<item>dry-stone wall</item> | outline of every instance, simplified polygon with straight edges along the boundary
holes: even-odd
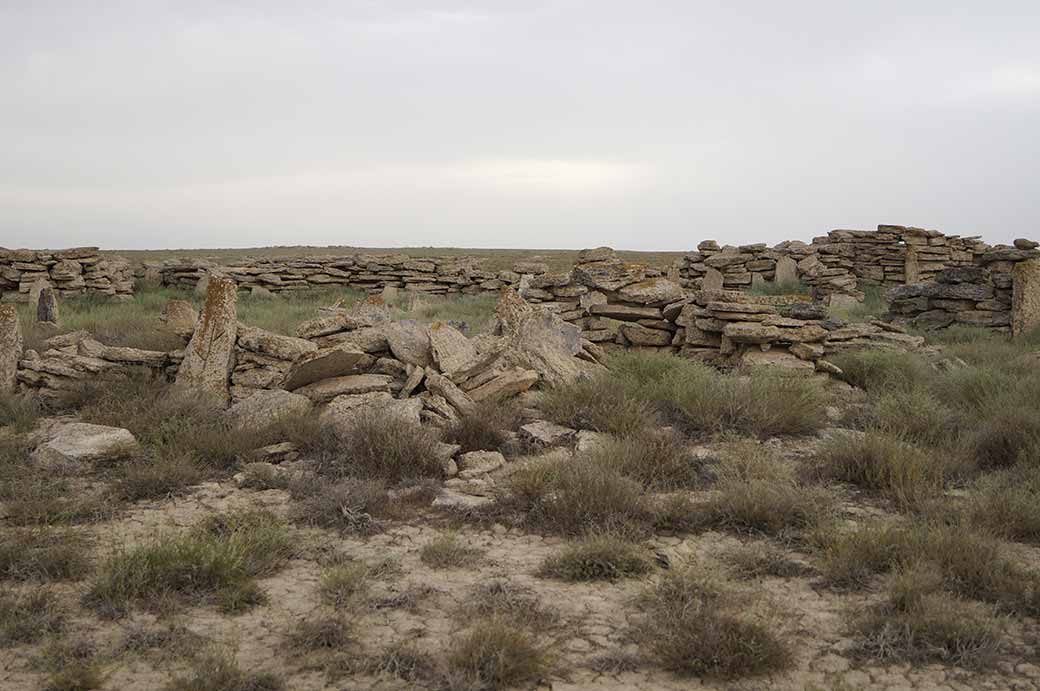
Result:
[[[837,230],[813,239],[811,244],[795,241],[785,241],[771,248],[763,244],[720,247],[714,239],[701,242],[697,251],[686,255],[679,264],[680,281],[683,287],[712,290],[726,289],[745,290],[765,282],[792,283],[799,281],[806,285],[817,299],[828,301],[832,295],[847,295],[862,299],[859,289],[860,282],[888,287],[930,279],[947,267],[972,265],[976,257],[988,248],[975,237],[946,236],[937,231],[903,226],[879,225],[876,231]]]
[[[974,264],[946,268],[937,272],[933,280],[917,282],[897,287],[889,292],[890,305],[887,318],[894,323],[907,323],[922,329],[936,329],[958,324],[985,327],[1000,331],[1013,331],[1018,334],[1040,326],[1040,318],[1036,306],[1040,296],[1040,288],[1035,277],[1040,268],[1040,252],[1035,241],[1017,240],[1014,246],[994,246],[974,256]]]
[[[479,259],[463,256],[453,257],[418,258],[405,255],[381,255],[359,254],[346,256],[322,256],[298,258],[269,258],[246,260],[237,264],[221,266],[205,261],[173,262],[157,267],[161,282],[165,286],[194,287],[209,274],[221,275],[235,281],[239,289],[262,289],[277,292],[329,286],[347,286],[376,293],[389,286],[430,294],[477,293],[515,284],[520,275],[511,271],[491,272],[479,268]]]
[[[0,249],[0,296],[4,302],[29,302],[32,288],[46,282],[62,297],[72,297],[85,294],[97,294],[111,296],[129,296],[133,294],[134,278],[129,262],[120,257],[102,257],[95,246],[58,250]]]

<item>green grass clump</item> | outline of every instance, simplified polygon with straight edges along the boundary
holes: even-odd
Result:
[[[549,670],[549,659],[546,650],[538,645],[531,634],[503,619],[486,619],[476,623],[465,633],[453,641],[447,654],[447,678],[449,688],[500,689],[516,686],[524,682],[536,680]]]
[[[213,516],[185,535],[161,537],[148,544],[131,548],[116,554],[103,563],[84,598],[84,603],[107,616],[119,616],[135,604],[161,609],[185,600],[194,600],[214,595],[226,611],[234,611],[260,600],[259,592],[252,583],[253,578],[271,573],[282,565],[293,553],[292,540],[283,523],[267,512],[250,511]]]
[[[542,577],[571,581],[595,581],[606,580],[611,581],[645,574],[651,572],[653,563],[646,549],[625,539],[612,536],[591,536],[568,546],[560,553],[550,557],[544,561],[539,571]]]
[[[475,564],[483,554],[483,550],[468,546],[457,536],[453,534],[447,534],[438,537],[421,548],[420,553],[420,558],[423,563],[435,569],[458,568]]]
[[[692,567],[684,567],[667,573],[643,594],[640,604],[644,618],[636,628],[635,635],[642,648],[665,668],[686,676],[704,676],[728,679],[765,674],[785,669],[791,664],[792,656],[786,645],[761,622],[747,615],[744,599],[726,588],[711,574]]]
[[[42,413],[42,407],[37,400],[29,396],[4,393],[0,395],[0,428],[7,428],[18,434],[25,433],[31,431]]]
[[[369,591],[372,574],[372,570],[366,563],[355,561],[348,561],[328,568],[322,573],[319,588],[319,592],[323,601],[338,609],[350,607],[360,602]]]
[[[883,493],[903,509],[917,507],[942,493],[948,471],[945,461],[934,454],[883,433],[869,432],[865,434],[835,435],[821,446],[818,461],[821,472],[830,477]]]
[[[864,390],[871,391],[909,389],[931,378],[934,373],[923,358],[916,354],[901,352],[877,350],[859,350],[833,354],[827,359],[842,370],[845,381]]]

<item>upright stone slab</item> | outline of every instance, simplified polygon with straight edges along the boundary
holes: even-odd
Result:
[[[213,396],[226,403],[229,399],[229,378],[234,365],[234,349],[237,337],[237,295],[235,282],[227,278],[215,277],[209,281],[205,303],[177,374],[176,386],[199,391],[206,395]]]
[[[12,393],[16,387],[17,366],[22,352],[23,341],[18,317],[15,305],[11,304],[0,304],[0,393]]]
[[[722,273],[716,269],[708,267],[705,274],[702,279],[701,290],[706,291],[722,291],[724,288],[724,277]]]
[[[791,256],[785,255],[779,258],[776,263],[774,280],[777,285],[790,285],[795,284],[799,281],[797,263]]]
[[[48,285],[41,289],[38,299],[35,306],[36,312],[36,322],[42,323],[58,325],[59,321],[59,307],[56,293],[54,288]]]
[[[904,267],[905,278],[904,283],[909,285],[920,281],[920,268],[918,254],[913,245],[907,247]]]
[[[1029,259],[1015,264],[1012,273],[1012,283],[1013,291],[1011,317],[1012,336],[1019,336],[1040,327],[1040,259]]]

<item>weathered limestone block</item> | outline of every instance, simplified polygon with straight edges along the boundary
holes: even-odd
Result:
[[[680,285],[666,278],[652,278],[647,280],[631,284],[620,289],[619,293],[624,300],[641,304],[669,303],[682,298],[684,293]]]
[[[476,348],[467,337],[449,324],[438,322],[431,325],[427,332],[433,361],[441,372],[454,380],[459,373],[469,370],[480,359]]]
[[[429,328],[425,325],[413,320],[391,322],[385,328],[385,334],[390,350],[397,359],[405,363],[425,368],[433,364]]]
[[[16,387],[18,362],[22,355],[23,342],[18,314],[14,305],[3,303],[0,307],[0,393],[9,393],[14,391]]]
[[[376,392],[389,392],[393,379],[390,375],[376,374],[354,374],[330,378],[321,380],[296,389],[295,393],[304,396],[317,403],[325,402],[343,395],[352,395]]]
[[[655,307],[640,307],[618,304],[610,304],[605,302],[600,304],[592,304],[589,308],[590,314],[619,320],[630,321],[637,321],[641,319],[660,319],[662,315],[661,310]]]
[[[620,331],[628,342],[634,345],[641,346],[663,346],[670,345],[672,340],[672,335],[670,331],[648,328],[639,324],[625,323],[620,326]]]
[[[127,429],[77,422],[58,425],[51,430],[46,441],[35,449],[31,456],[32,462],[40,467],[58,472],[78,472],[89,469],[89,465],[131,457],[140,451],[139,443]]]
[[[176,382],[178,387],[196,390],[208,396],[213,396],[226,403],[229,398],[229,378],[234,366],[234,351],[238,333],[237,310],[237,294],[235,282],[227,278],[215,277],[209,282],[205,304],[178,371]]]
[[[723,331],[723,335],[734,343],[748,343],[757,344],[768,343],[780,340],[782,331],[776,326],[767,326],[754,322],[733,322],[726,325]]]
[[[281,387],[290,392],[319,381],[352,373],[359,365],[370,361],[370,356],[350,343],[310,352],[303,355],[294,361],[282,379]]]
[[[1012,272],[1013,282],[1013,291],[1010,321],[1013,336],[1022,335],[1040,327],[1040,259],[1031,259],[1017,263]]]
[[[313,404],[309,398],[282,390],[259,390],[248,398],[230,407],[225,414],[232,427],[243,430],[262,431],[285,417],[304,415],[310,412]]]
[[[466,392],[475,403],[505,399],[526,391],[538,381],[539,377],[537,372],[520,368],[514,368],[499,374],[492,379]]]
[[[194,332],[198,317],[195,307],[189,302],[184,300],[169,300],[163,307],[159,317],[160,322],[164,324],[165,329],[173,333],[189,339]]]
[[[340,434],[348,432],[359,416],[370,411],[393,418],[398,423],[404,425],[419,426],[421,422],[420,414],[423,408],[422,400],[415,398],[398,400],[386,392],[375,392],[363,394],[338,396],[326,405],[319,415],[319,421]]]
[[[280,360],[293,361],[318,350],[317,344],[307,340],[274,333],[255,327],[239,324],[237,342],[239,347],[256,353],[267,355]]]

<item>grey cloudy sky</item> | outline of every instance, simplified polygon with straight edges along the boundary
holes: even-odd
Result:
[[[1018,236],[1040,237],[1040,2],[917,0],[743,2],[562,0],[251,2],[186,0],[113,2],[0,0],[0,245],[139,248],[349,244],[366,246],[577,247],[605,244],[628,249],[688,249],[707,237],[735,243],[811,237],[837,227],[870,228],[881,222],[917,225],[1004,242]]]

